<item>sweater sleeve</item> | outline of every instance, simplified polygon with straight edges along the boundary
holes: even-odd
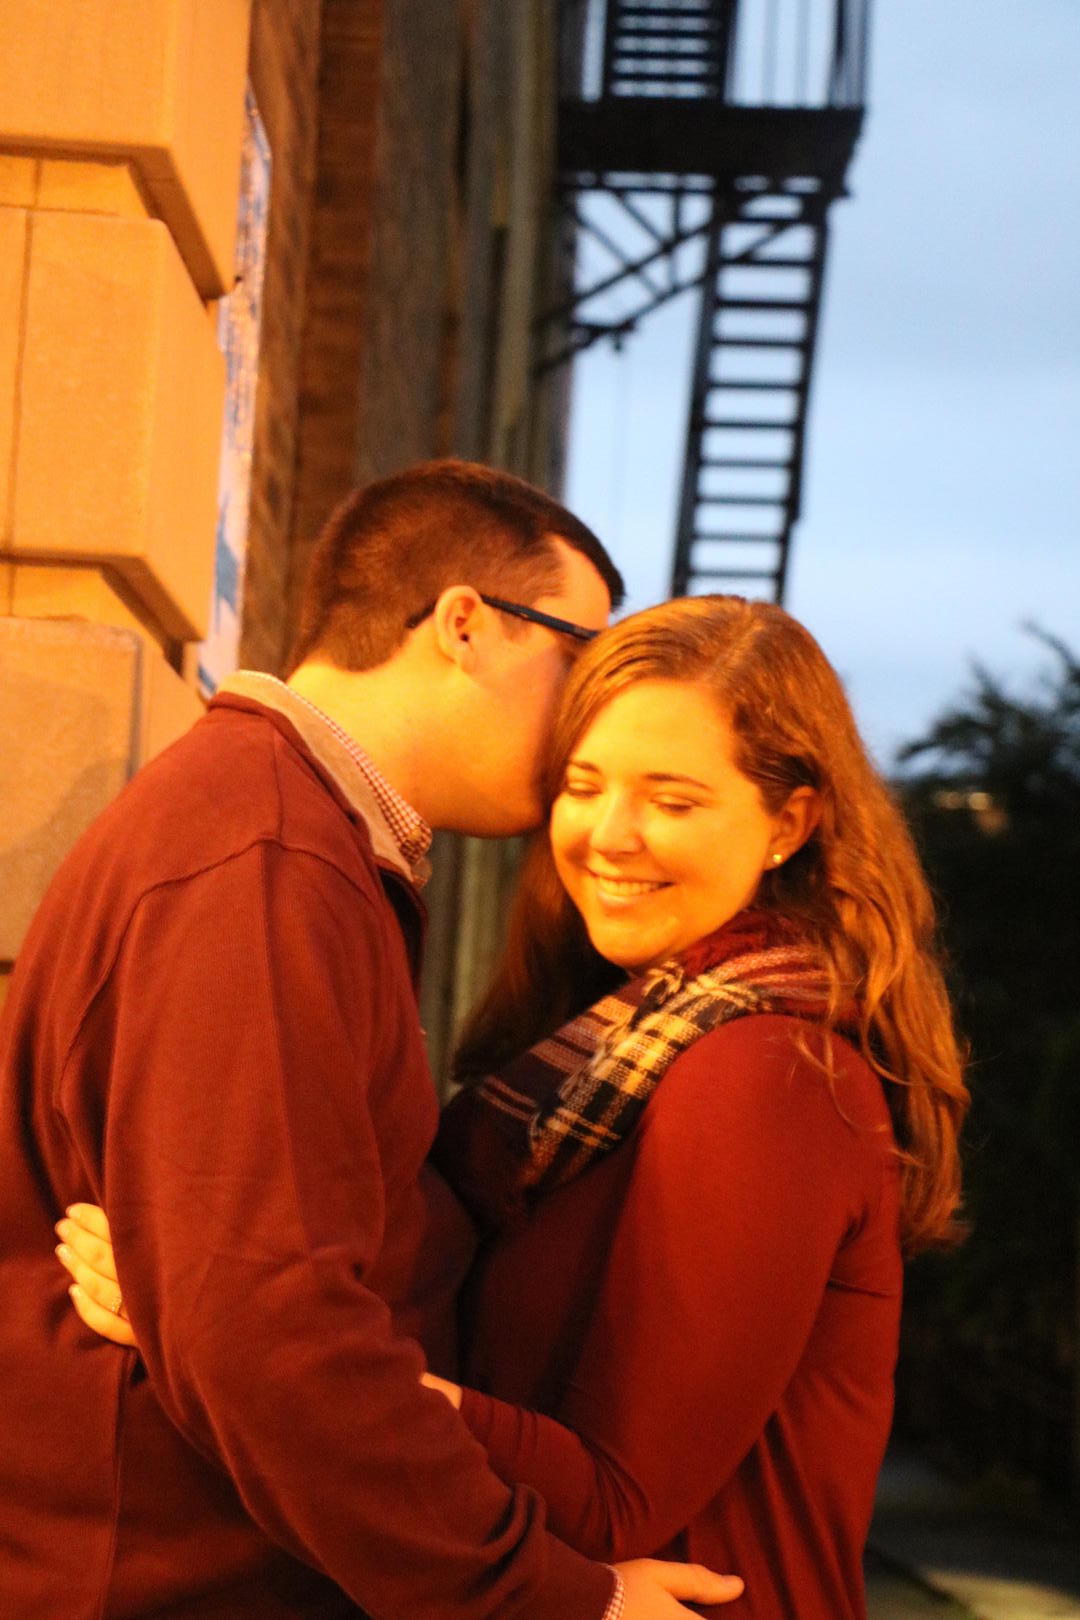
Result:
[[[250,1515],[275,1543],[327,1575],[371,1614],[420,1620],[513,1616],[518,1620],[599,1620],[613,1592],[612,1573],[570,1551],[545,1529],[543,1503],[528,1489],[510,1490],[490,1469],[482,1450],[442,1397],[419,1386],[422,1358],[415,1343],[395,1335],[387,1306],[367,1282],[383,1245],[387,1145],[373,1121],[376,1091],[401,1085],[384,1070],[412,1008],[388,993],[387,938],[375,925],[377,901],[320,858],[269,843],[143,898],[81,1038],[88,1051],[109,1043],[103,1186],[125,1298],[156,1394],[167,1415],[196,1449],[230,1476]],[[426,1147],[427,1103],[421,1098],[418,1161]]]
[[[593,1556],[615,1560],[654,1553],[691,1522],[737,1468],[775,1410],[805,1347],[839,1246],[866,1193],[865,1147],[841,1116],[822,1071],[798,1051],[794,1020],[763,1014],[733,1022],[697,1042],[673,1064],[648,1105],[632,1150],[636,1154],[579,1358],[558,1410],[547,1416],[467,1390],[460,1410],[502,1477],[531,1483],[548,1501],[550,1523],[570,1544]]]

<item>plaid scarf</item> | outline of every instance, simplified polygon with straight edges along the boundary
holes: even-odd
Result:
[[[760,911],[745,911],[682,954],[632,980],[583,1011],[504,1068],[457,1095],[444,1111],[433,1158],[480,1223],[497,1228],[525,1212],[538,1196],[566,1182],[628,1138],[668,1066],[699,1037],[735,1018],[769,1010],[820,1019],[827,1000],[827,984],[815,952],[800,942],[784,919]]]

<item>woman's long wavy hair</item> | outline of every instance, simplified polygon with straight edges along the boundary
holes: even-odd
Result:
[[[820,952],[830,983],[830,1023],[857,1007],[857,1044],[885,1086],[903,1168],[903,1241],[908,1252],[950,1241],[959,1233],[954,1218],[960,1195],[958,1134],[969,1100],[937,952],[932,898],[903,816],[866,754],[837,675],[808,631],[778,606],[729,596],[679,599],[631,616],[600,636],[582,655],[568,681],[553,735],[546,774],[547,804],[557,795],[572,751],[603,708],[628,686],[647,680],[686,681],[710,691],[737,738],[737,765],[758,788],[767,811],[776,813],[796,787],[809,784],[819,795],[820,815],[811,837],[782,867],[764,872],[755,904],[791,918]],[[458,1078],[467,1079],[497,1068],[617,983],[624,976],[595,951],[556,874],[547,836],[538,834],[526,857],[511,913],[507,948],[492,985],[465,1029],[457,1057]]]

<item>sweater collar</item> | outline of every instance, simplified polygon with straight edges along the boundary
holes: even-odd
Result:
[[[235,697],[256,703],[283,716],[368,828],[376,861],[397,871],[415,888],[421,888],[431,873],[425,850],[430,842],[430,830],[378,771],[376,766],[353,739],[345,737],[337,726],[316,707],[276,678],[257,671],[236,671],[221,682],[214,699]],[[395,813],[395,800],[404,813]]]

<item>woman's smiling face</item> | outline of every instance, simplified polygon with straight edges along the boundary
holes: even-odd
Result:
[[[790,811],[769,814],[754,783],[736,767],[734,733],[707,689],[695,683],[651,679],[629,687],[611,700],[574,747],[552,810],[550,836],[557,870],[599,953],[623,968],[638,971],[665,961],[722,925],[753,900],[763,872],[776,852],[786,857],[797,844],[789,827]]]

